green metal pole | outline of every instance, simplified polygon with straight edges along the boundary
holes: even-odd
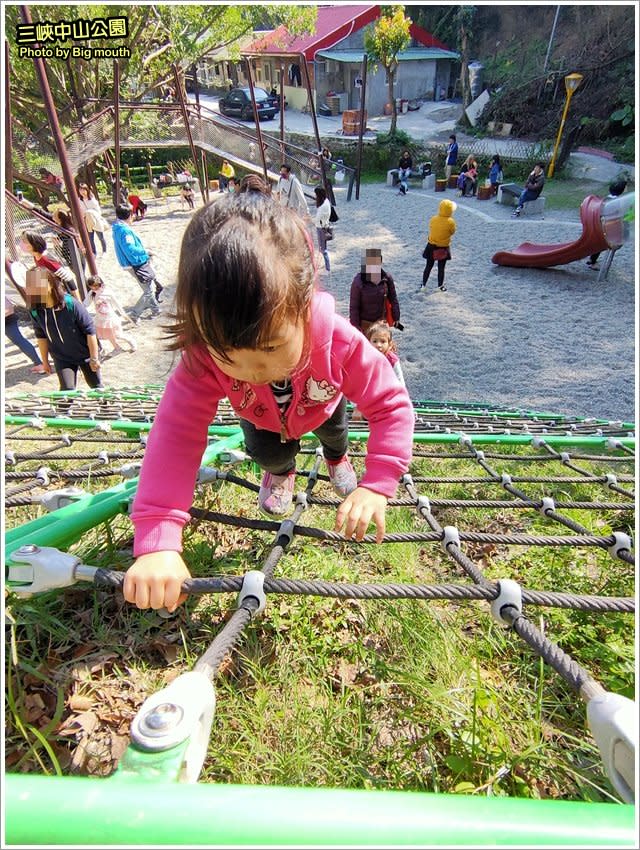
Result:
[[[9,560],[12,552],[26,544],[64,548],[78,540],[85,532],[112,517],[122,512],[128,502],[135,494],[138,482],[137,477],[95,495],[85,497],[58,510],[6,532],[5,539],[5,561]],[[228,438],[220,440],[208,446],[203,455],[202,464],[206,465],[215,459],[221,452],[236,448],[244,439],[242,431],[236,427]]]
[[[549,846],[636,846],[634,807],[612,804],[463,796],[406,792],[166,783],[117,778],[101,779],[47,777],[10,774],[5,776],[5,838],[7,845],[142,845],[355,846]]]

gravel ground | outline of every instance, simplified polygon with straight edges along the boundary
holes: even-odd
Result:
[[[547,211],[545,218],[511,218],[510,210],[491,201],[455,198],[457,229],[446,274],[447,293],[437,291],[435,269],[426,291],[417,292],[424,262],[421,257],[430,218],[444,194],[412,188],[406,197],[383,185],[364,185],[358,202],[344,203],[344,190],[338,190],[339,220],[331,246],[332,274],[321,277],[321,285],[335,296],[338,311],[347,317],[350,283],[359,268],[363,248],[381,247],[384,265],[396,281],[405,331],[395,333],[409,393],[416,400],[480,401],[588,417],[635,421],[634,392],[635,240],[617,253],[607,280],[600,282],[583,260],[555,268],[540,270],[496,267],[490,260],[495,251],[512,248],[525,241],[550,244],[576,240],[581,230],[578,211]],[[139,352],[106,358],[103,367],[103,382],[114,387],[166,382],[174,356],[162,350],[162,319],[143,320],[133,332],[139,344]],[[190,215],[177,201],[150,207],[146,219],[133,225],[146,247],[155,253],[153,261],[165,290],[163,312],[167,312],[174,290],[181,237]],[[57,390],[56,376],[33,377],[23,355],[5,339],[5,387],[8,394]],[[97,261],[101,274],[124,306],[131,306],[140,294],[134,278],[117,266],[110,237],[109,251]],[[450,189],[445,197],[456,197]]]

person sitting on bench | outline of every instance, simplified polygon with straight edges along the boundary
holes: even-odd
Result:
[[[398,194],[406,194],[408,190],[408,179],[412,173],[412,158],[408,150],[405,150],[400,159],[398,165],[398,171],[399,189]]]
[[[477,176],[478,172],[477,167],[477,162],[473,155],[469,155],[465,160],[461,167],[460,174],[458,178],[457,185],[460,191],[460,196],[466,196],[470,195],[475,196],[477,189]]]
[[[525,187],[520,196],[515,211],[511,214],[517,218],[522,212],[524,203],[535,200],[540,196],[545,182],[544,167],[544,163],[537,162],[528,177]]]

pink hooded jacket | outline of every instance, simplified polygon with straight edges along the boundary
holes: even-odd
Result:
[[[400,477],[406,472],[411,458],[414,416],[412,405],[406,389],[399,384],[387,359],[372,346],[361,332],[335,313],[334,299],[327,292],[313,295],[311,311],[311,351],[307,364],[291,376],[293,396],[286,413],[282,418],[270,386],[237,381],[222,372],[203,345],[191,351],[191,372],[182,360],[167,383],[147,445],[132,513],[135,530],[134,556],[162,550],[181,551],[182,528],[188,520],[199,466],[207,444],[208,428],[216,414],[219,401],[227,396],[237,414],[260,428],[282,434],[283,439],[297,439],[321,425],[331,416],[343,394],[358,407],[368,421],[370,431],[362,487],[393,498]]]

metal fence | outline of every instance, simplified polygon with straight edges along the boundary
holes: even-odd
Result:
[[[86,296],[84,255],[79,240],[75,234],[67,242],[68,256],[63,253],[61,235],[69,233],[54,222],[49,220],[36,209],[27,209],[19,204],[16,197],[5,189],[5,255],[12,262],[18,261],[31,268],[34,259],[21,246],[21,234],[25,231],[35,231],[45,238],[47,245],[47,255],[64,265],[71,268],[75,276],[81,296]]]
[[[229,159],[246,170],[262,174],[262,163],[257,132],[249,126],[221,117],[205,107],[196,108],[190,104],[187,108],[189,124],[194,142],[198,147],[216,156]],[[119,127],[121,148],[152,148],[189,145],[188,136],[180,107],[172,104],[121,104]],[[65,141],[72,170],[76,173],[90,161],[114,146],[115,130],[113,104],[97,101],[98,106],[105,104],[104,108],[75,128],[66,136]],[[274,181],[278,180],[280,164],[287,163],[309,194],[316,185],[323,185],[318,153],[262,132],[262,139],[269,178]],[[356,170],[345,165],[328,163],[324,166],[330,171],[342,171],[344,181],[348,187],[347,200],[351,199]],[[32,171],[23,152],[14,150],[14,163],[26,174]],[[37,142],[33,149],[40,162],[48,154],[38,150]],[[57,162],[51,157],[50,169],[56,170]]]

